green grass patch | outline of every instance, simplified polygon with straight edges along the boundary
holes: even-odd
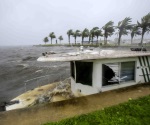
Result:
[[[43,125],[149,125],[150,123],[150,95],[136,100],[129,99],[129,101],[125,103],[120,104],[116,106],[109,107],[102,110],[97,111],[87,114],[82,115],[67,119],[65,119],[61,121],[48,123],[47,123]]]

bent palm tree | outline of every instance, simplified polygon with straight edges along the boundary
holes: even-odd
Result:
[[[102,31],[98,29],[94,31],[95,33],[95,35],[97,39],[97,45],[98,43],[98,38],[99,36],[103,36],[102,33]]]
[[[91,40],[91,32],[89,32],[89,37],[88,35],[89,39],[89,44]]]
[[[97,43],[98,41],[98,37],[101,36],[102,36],[101,29],[100,31],[98,27],[94,27],[91,31],[90,29],[90,37],[92,41],[92,45],[93,44],[93,40],[96,35],[97,38]]]
[[[71,29],[67,31],[68,38],[69,44],[70,46],[70,36],[73,35],[73,30]]]
[[[82,40],[82,44],[83,46],[83,42],[85,37],[89,37],[89,31],[86,27],[82,32],[81,34]]]
[[[61,40],[63,40],[63,38],[64,37],[60,36],[57,38],[60,40],[60,44],[61,44]]]
[[[52,40],[57,37],[55,36],[54,32],[51,32],[49,35],[49,36],[51,39],[51,43],[52,45]]]
[[[114,30],[114,25],[113,27],[114,22],[113,21],[109,21],[109,22],[105,24],[102,28],[104,31],[104,40],[105,46],[107,44],[107,40],[108,36],[110,36],[114,34],[112,33],[116,30]]]
[[[133,37],[137,35],[141,35],[141,30],[140,32],[139,26],[138,28],[136,24],[132,29],[131,32],[131,45],[133,41]]]
[[[91,41],[93,45],[93,39],[95,36],[94,29],[92,29],[91,31],[90,29],[89,41],[91,40]]]
[[[49,37],[46,37],[42,40],[46,43],[45,44],[49,41],[48,38]]]
[[[118,22],[118,26],[117,27],[119,31],[118,45],[120,46],[120,42],[121,38],[122,35],[126,35],[130,32],[127,31],[132,29],[132,25],[130,24],[131,20],[131,18],[129,17],[127,17],[123,20]]]
[[[148,14],[144,16],[141,20],[141,22],[140,24],[137,20],[138,28],[139,26],[142,30],[142,35],[141,42],[141,46],[143,44],[143,40],[144,36],[145,33],[150,31],[150,13],[148,13]]]
[[[73,36],[75,40],[75,45],[76,43],[76,38],[81,36],[81,32],[78,30],[76,30],[73,34]]]
[[[94,27],[91,31],[90,29],[90,38],[92,41],[91,41],[93,45],[93,41],[93,40],[95,36],[95,31],[99,29],[98,27]]]

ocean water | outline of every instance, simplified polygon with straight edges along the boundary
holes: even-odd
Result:
[[[53,51],[57,53],[61,53],[73,51],[76,49],[72,47],[62,47],[64,46],[56,47],[47,47],[27,46],[17,46],[13,47],[0,47],[0,102],[9,101],[15,97],[23,93],[28,90],[34,89],[36,87],[50,83],[62,80],[69,77],[70,75],[70,70],[69,66],[70,66],[69,62],[39,62],[38,63],[37,58],[41,56],[43,52],[46,52]]]

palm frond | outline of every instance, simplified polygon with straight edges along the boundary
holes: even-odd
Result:
[[[114,31],[115,26],[113,26],[114,22],[112,21],[110,21],[103,26],[104,33],[104,37],[107,38],[107,37],[112,35],[115,30]],[[122,23],[120,22],[117,24],[120,25]]]
[[[67,35],[73,35],[73,30],[71,29],[67,31]]]

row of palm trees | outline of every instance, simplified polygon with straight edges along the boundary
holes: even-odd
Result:
[[[56,39],[56,43],[57,45],[57,40],[56,36],[54,32],[52,32],[48,35],[50,36],[44,38],[43,40],[45,43],[45,44],[49,41],[48,37],[49,37],[50,37],[51,43],[52,45],[52,41],[55,37]],[[63,39],[63,38],[64,37],[60,36],[57,38],[60,40],[60,44],[61,42]]]
[[[93,43],[93,39],[96,37],[98,44],[98,38],[100,37],[104,37],[104,43],[106,46],[108,37],[112,36],[115,32],[116,28],[117,30],[116,34],[118,35],[118,44],[120,47],[121,37],[124,35],[128,35],[130,32],[131,38],[131,44],[132,44],[134,36],[139,35],[141,35],[141,46],[143,43],[144,34],[147,32],[149,33],[150,29],[150,13],[148,13],[148,14],[141,18],[141,22],[137,21],[137,24],[131,24],[131,18],[129,17],[127,17],[121,21],[119,21],[117,26],[114,26],[114,22],[112,21],[110,21],[103,26],[102,28],[96,27],[95,27],[90,30],[89,31],[86,27],[83,31],[77,30],[73,31],[72,29],[68,30],[67,32],[69,44],[70,44],[70,37],[74,37],[75,41],[75,45],[77,37],[81,37],[82,41],[81,41],[83,46],[84,37],[85,38],[87,38],[88,36],[89,40],[88,41],[92,43]],[[51,45],[52,43],[52,39],[56,37],[54,33],[55,32],[53,32],[49,34],[49,36],[51,39]],[[48,39],[46,36],[44,39],[44,43],[46,40],[48,43]],[[62,40],[63,38],[62,39],[58,38],[58,39]]]
[[[89,42],[92,41],[93,43],[93,39],[96,35],[98,41],[98,37],[101,36],[102,36],[102,32],[101,31],[98,27],[94,27],[93,29],[89,31],[86,27],[82,32],[78,30],[77,29],[74,33],[72,29],[68,30],[67,35],[68,35],[69,43],[70,45],[70,37],[73,36],[75,40],[75,45],[76,43],[76,39],[77,37],[81,37],[82,39],[82,43],[83,45],[84,38],[89,37]]]

